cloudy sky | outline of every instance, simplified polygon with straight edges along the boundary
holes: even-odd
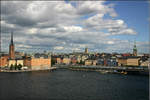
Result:
[[[133,45],[135,39],[139,53],[145,53],[149,52],[149,22],[150,20],[148,12],[149,6],[148,2],[144,2],[120,1],[112,2],[114,1],[73,1],[69,2],[65,1],[32,1],[28,2],[22,1],[1,1],[1,23],[2,47],[2,51],[8,51],[8,47],[10,42],[10,34],[12,30],[14,33],[14,40],[16,51],[31,52],[43,52],[44,50],[48,51],[57,52],[62,52],[83,51],[85,47],[88,47],[90,52],[132,52]]]

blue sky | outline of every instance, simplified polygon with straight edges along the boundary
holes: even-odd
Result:
[[[149,8],[148,10],[149,4],[148,5],[147,1],[127,1],[129,2],[125,1],[118,1],[114,2],[108,2],[110,3],[114,3],[115,5],[115,9],[118,14],[119,14],[118,18],[120,18],[124,20],[128,25],[130,27],[131,27],[137,31],[137,35],[133,36],[123,35],[124,36],[119,36],[116,38],[124,39],[128,38],[129,39],[136,39],[138,41],[149,41],[149,24],[148,20],[149,16]]]
[[[122,52],[120,53],[128,52],[132,52],[133,45],[133,41],[136,40],[138,51],[140,53],[149,53],[149,24],[148,20],[149,18],[148,7],[149,5],[147,1],[86,1],[72,1],[68,2],[62,1],[32,1],[28,2],[20,1],[3,1],[1,7],[2,11],[1,13],[2,21],[1,19],[2,37],[3,35],[2,42],[2,50],[8,51],[9,39],[11,29],[14,31],[14,39],[16,50],[24,52],[40,52],[45,50],[49,51],[58,52],[69,52],[76,51],[83,52],[85,47],[88,47],[90,52]]]
[[[149,4],[146,2],[148,1],[109,1],[105,3],[108,4],[113,4],[115,5],[114,8],[118,14],[117,18],[114,19],[123,19],[127,24],[127,25],[135,30],[136,30],[137,34],[137,35],[132,36],[126,35],[111,36],[113,39],[113,37],[121,39],[127,39],[131,41],[137,40],[138,41],[149,41],[149,24],[148,20],[149,16],[149,12],[148,14],[149,8],[148,10]],[[82,19],[83,19],[83,20],[88,18],[96,14],[89,14],[91,15],[86,15],[80,18]],[[109,16],[104,16],[107,18],[109,18]],[[72,5],[75,5],[73,2]]]

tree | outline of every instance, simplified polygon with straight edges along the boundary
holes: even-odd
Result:
[[[10,70],[13,70],[14,67],[11,63]]]
[[[18,66],[19,71],[20,69],[21,71],[22,66],[20,63]]]
[[[18,66],[17,65],[16,63],[14,67],[15,69],[16,70]]]
[[[80,64],[83,65],[84,65],[84,61],[80,60]]]
[[[54,59],[51,59],[51,64],[52,66],[56,64],[54,63],[56,63]]]

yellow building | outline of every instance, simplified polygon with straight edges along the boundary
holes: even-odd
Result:
[[[9,60],[8,63],[9,68],[11,65],[15,65],[16,64],[16,60]]]
[[[79,62],[80,63],[82,59],[81,60],[81,56],[77,56],[77,62]]]
[[[16,60],[16,64],[19,65],[19,64],[23,66],[24,64],[23,65],[23,60]]]
[[[122,66],[127,64],[127,60],[122,58],[118,58],[117,60],[118,62],[118,66]]]
[[[14,60],[10,59],[8,62],[8,66],[10,67],[12,65],[19,65],[19,64],[23,66],[23,60],[19,59],[20,60],[16,60],[12,59]]]
[[[85,65],[92,65],[92,60],[86,60],[85,63]]]
[[[125,58],[118,58],[117,62],[118,60],[118,65],[121,66],[139,66],[139,59],[141,58],[135,57],[127,57]]]
[[[97,65],[97,60],[93,60],[92,65]]]
[[[85,63],[85,65],[96,65],[97,64],[97,60],[86,60]]]
[[[56,62],[57,64],[61,64],[61,58],[56,58]]]
[[[70,58],[63,58],[63,63],[66,64],[70,64],[71,60]]]
[[[130,65],[133,66],[139,66],[139,58],[128,58],[127,61],[127,65],[130,66]]]

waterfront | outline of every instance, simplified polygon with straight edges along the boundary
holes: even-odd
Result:
[[[58,70],[48,71],[27,72],[17,73],[0,73],[0,99],[3,100],[56,100],[148,100],[149,90],[149,77],[147,76],[131,75],[109,74],[102,74],[98,72],[87,71],[75,71],[64,69],[56,69]]]

